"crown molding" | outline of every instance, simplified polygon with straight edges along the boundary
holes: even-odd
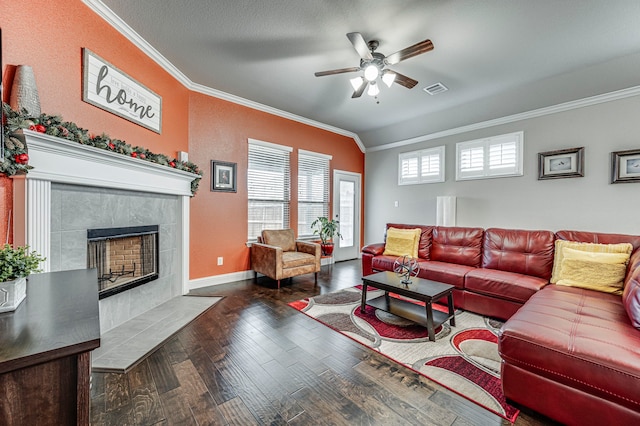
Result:
[[[169,61],[125,22],[103,3],[99,0],[82,0],[82,2],[123,35],[170,74],[186,87],[191,84],[191,80]]]
[[[192,81],[135,31],[100,0],[82,0],[82,2],[113,27],[164,69],[189,90],[214,97],[298,122],[344,136],[352,138],[362,152],[365,153],[365,147],[357,134],[349,131],[284,111],[199,84]]]
[[[519,121],[567,111],[640,95],[640,86],[633,86],[633,87],[580,99],[516,114],[463,126],[399,141],[373,147],[365,149],[367,153],[381,151],[409,145],[472,131]]]
[[[346,130],[313,120],[285,111],[252,101],[196,83],[192,83],[187,87],[192,91],[200,93],[225,100],[274,115],[302,123],[307,125],[352,138],[362,152],[365,153],[365,147],[357,134]]]

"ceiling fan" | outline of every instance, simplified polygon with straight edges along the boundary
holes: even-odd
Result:
[[[318,72],[314,73],[316,77],[345,73],[364,71],[363,76],[354,78],[350,80],[354,90],[351,98],[358,98],[367,90],[368,95],[375,96],[380,92],[376,82],[379,76],[389,88],[394,82],[409,89],[414,88],[418,81],[403,75],[386,67],[434,49],[434,44],[428,39],[420,42],[387,56],[375,51],[379,45],[379,40],[371,40],[367,43],[359,32],[351,32],[346,35],[361,58],[359,67],[344,68]]]

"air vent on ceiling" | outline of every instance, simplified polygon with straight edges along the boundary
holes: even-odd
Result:
[[[448,88],[444,85],[442,83],[438,82],[438,83],[433,84],[422,89],[426,92],[431,95],[435,95],[443,92],[448,90]]]

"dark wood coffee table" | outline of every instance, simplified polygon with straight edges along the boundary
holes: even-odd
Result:
[[[412,283],[407,285],[401,282],[401,278],[392,272],[380,272],[362,278],[363,284],[361,304],[361,313],[365,312],[366,305],[374,307],[412,321],[426,327],[430,341],[435,341],[435,328],[448,320],[451,326],[455,326],[455,315],[453,303],[453,293],[454,286],[438,282],[415,277],[411,279]],[[432,302],[440,299],[447,296],[448,304],[448,313],[432,310]],[[366,301],[368,287],[373,287],[384,291],[385,295]],[[425,308],[415,303],[388,296],[390,292],[412,299],[425,302]]]

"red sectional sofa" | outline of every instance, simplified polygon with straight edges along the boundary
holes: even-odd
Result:
[[[503,391],[508,400],[535,410],[562,423],[579,425],[640,424],[640,236],[572,231],[539,231],[387,224],[387,228],[421,228],[419,247],[420,277],[454,285],[454,303],[457,307],[484,315],[506,320],[499,337]],[[632,243],[633,249],[628,266],[623,296],[591,290],[549,284],[553,267],[555,239],[603,244]],[[366,245],[362,251],[363,275],[391,269],[397,256],[383,256],[385,244]]]
[[[506,319],[512,315],[537,291],[548,284],[552,269],[554,252],[554,233],[549,231],[533,231],[492,228],[485,230],[481,228],[439,227],[389,223],[387,227],[406,229],[421,228],[421,234],[418,253],[420,270],[419,277],[454,285],[454,303],[456,307],[489,316]],[[366,245],[362,250],[363,275],[367,275],[380,271],[391,271],[397,256],[384,256],[385,243]]]

